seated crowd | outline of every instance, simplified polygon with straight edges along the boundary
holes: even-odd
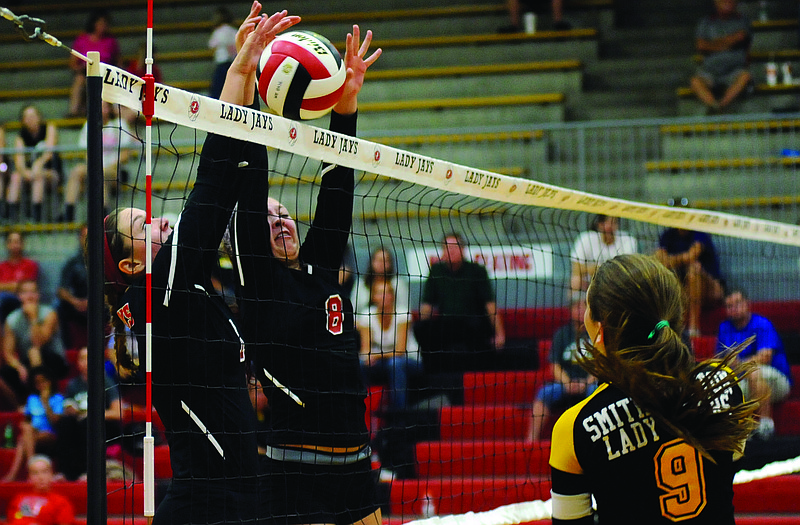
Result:
[[[9,471],[0,473],[3,481],[14,481],[24,475],[26,465],[38,454],[46,454],[53,458],[57,471],[68,479],[77,479],[84,474],[86,466],[86,418],[88,385],[87,318],[87,275],[81,248],[63,264],[57,291],[57,299],[53,305],[42,302],[38,282],[41,277],[39,264],[25,255],[23,235],[18,231],[10,231],[6,238],[7,259],[0,263],[0,318],[2,335],[0,342],[0,412],[21,412],[24,416],[15,432],[16,443],[4,443],[15,448]],[[122,413],[113,365],[106,377],[107,438],[119,436],[119,423]],[[87,232],[86,226],[79,229],[79,246],[83,246]]]
[[[368,269],[350,284],[360,342],[362,369],[367,384],[384,385],[384,410],[388,413],[407,413],[432,392],[442,394],[441,402],[458,404],[463,372],[535,367],[524,361],[513,361],[513,341],[506,342],[506,327],[486,268],[468,259],[464,238],[456,232],[443,236],[440,255],[423,284],[418,317],[413,316],[408,280],[397,272],[394,254],[384,246],[372,252]],[[87,277],[81,249],[64,262],[54,306],[42,303],[38,287],[39,265],[25,256],[23,234],[12,230],[6,238],[7,259],[0,263],[0,315],[2,319],[0,374],[0,410],[23,413],[10,469],[0,474],[5,482],[21,478],[26,463],[37,454],[50,454],[58,472],[68,479],[78,479],[85,469],[86,399],[88,373],[86,343]],[[662,235],[655,255],[682,277],[688,299],[687,341],[698,335],[703,304],[725,305],[728,319],[719,328],[719,351],[755,336],[755,342],[741,355],[759,366],[743,385],[752,395],[763,399],[758,437],[767,438],[773,435],[772,404],[786,399],[792,384],[787,355],[776,330],[767,318],[751,313],[746,294],[737,288],[724,292],[716,253],[710,237],[694,232],[667,230]],[[590,394],[596,385],[578,365],[585,307],[585,293],[595,269],[609,258],[638,250],[635,238],[619,229],[619,219],[599,215],[593,219],[590,230],[579,235],[571,251],[572,271],[568,295],[571,315],[565,326],[555,332],[546,361],[537,365],[552,369],[552,381],[541,386],[533,401],[528,440],[546,439],[543,429],[551,412]],[[119,436],[122,407],[114,364],[106,368],[106,416],[108,437]],[[87,230],[83,226],[78,240],[83,246]],[[342,277],[352,277],[351,272],[342,271]],[[535,353],[533,343],[524,350]]]

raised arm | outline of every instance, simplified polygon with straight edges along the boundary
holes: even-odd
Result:
[[[302,248],[301,257],[303,261],[312,265],[338,271],[347,243],[352,222],[354,182],[354,174],[351,168],[335,165],[323,165],[323,176],[313,222]],[[330,129],[341,134],[355,136],[356,130],[357,96],[363,86],[365,72],[381,55],[383,50],[379,49],[366,58],[372,38],[372,32],[368,30],[362,44],[360,40],[360,28],[354,24],[353,31],[347,35],[344,62],[347,72],[342,98],[336,105],[331,116]]]

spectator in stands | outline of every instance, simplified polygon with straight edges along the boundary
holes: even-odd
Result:
[[[450,233],[443,237],[441,260],[431,266],[429,275],[424,284],[420,316],[421,323],[416,333],[421,346],[425,368],[429,373],[456,372],[491,368],[493,350],[501,350],[505,344],[505,332],[502,318],[497,309],[492,286],[485,267],[464,259],[465,240],[459,233]]]
[[[68,368],[58,326],[57,314],[51,306],[40,303],[40,296],[37,282],[33,280],[24,280],[19,284],[18,293],[22,306],[10,313],[5,322],[3,338],[3,354],[5,358],[5,366],[13,367],[22,381],[27,380],[29,371],[36,367],[45,367],[52,377],[59,379],[65,376]]]
[[[374,281],[370,289],[370,307],[367,314],[356,315],[356,322],[360,335],[360,358],[362,365],[367,373],[368,383],[388,381],[390,395],[391,409],[404,410],[407,405],[409,379],[422,374],[422,367],[416,341],[411,330],[411,315],[406,307],[404,311],[397,310],[394,290],[390,280]]]
[[[0,186],[0,197],[3,193],[3,187],[5,186],[5,182],[8,176],[13,170],[13,163],[10,154],[4,153],[0,155],[0,181],[2,181],[2,186]],[[6,132],[4,126],[0,126],[0,149],[4,149],[7,147],[6,140]],[[7,214],[4,211],[0,216]]]
[[[98,51],[102,62],[117,66],[120,56],[120,50],[118,40],[109,33],[111,21],[109,13],[102,9],[97,9],[90,14],[83,32],[74,41],[72,48],[85,56],[90,51]],[[73,81],[70,92],[68,117],[84,116],[85,112],[84,96],[86,64],[80,59],[74,56],[70,56],[70,67],[74,74]]]
[[[700,335],[700,317],[704,303],[715,303],[721,301],[724,289],[720,271],[718,256],[711,237],[706,233],[675,228],[669,228],[661,234],[655,255],[666,267],[672,269],[683,284],[688,301],[688,336],[695,337]]]
[[[367,314],[375,303],[371,301],[373,287],[387,281],[391,286],[395,300],[394,309],[398,315],[403,315],[409,312],[409,289],[407,281],[397,274],[394,259],[390,250],[384,247],[380,247],[372,252],[369,265],[366,274],[359,278],[355,286],[355,293],[353,301],[355,315]]]
[[[522,12],[522,4],[525,4],[532,11],[532,4],[539,4],[531,0],[506,0],[506,4],[509,12],[510,25],[500,28],[499,32],[504,33],[521,32],[523,29],[521,22]],[[563,0],[550,0],[553,28],[556,30],[568,30],[573,27],[563,19]]]
[[[147,46],[146,42],[142,42],[138,45],[136,56],[126,62],[125,67],[126,71],[138,77],[143,78],[147,72],[146,66],[147,50]],[[155,82],[162,83],[163,79],[163,76],[161,71],[157,64],[153,63],[151,69]],[[153,49],[153,55],[155,55],[155,49]]]
[[[553,374],[554,380],[538,390],[532,406],[532,416],[527,437],[529,441],[539,441],[544,424],[554,408],[566,408],[574,404],[593,392],[597,385],[593,378],[579,365],[578,358],[584,356],[588,335],[584,326],[584,316],[586,309],[585,294],[577,294],[570,307],[571,321],[558,329],[554,334],[549,359]]]
[[[30,377],[30,386],[32,393],[28,398],[23,410],[25,417],[20,426],[20,434],[17,441],[15,455],[9,471],[3,480],[7,482],[16,480],[23,462],[28,458],[32,458],[35,453],[47,453],[52,454],[56,449],[56,437],[55,428],[63,412],[64,397],[59,393],[55,391],[55,385],[47,369],[43,367],[36,367],[31,370]]]
[[[47,456],[38,454],[31,457],[28,461],[28,478],[33,490],[19,493],[11,501],[8,507],[7,517],[9,525],[72,525],[75,521],[74,510],[70,501],[62,495],[52,492],[52,486],[55,479],[52,462]]]
[[[63,413],[56,426],[58,443],[58,454],[56,458],[60,470],[68,480],[77,480],[86,472],[87,456],[87,426],[86,418],[88,407],[88,351],[85,347],[79,350],[76,364],[78,375],[70,380],[64,392]],[[106,441],[113,440],[121,435],[120,422],[122,414],[122,406],[118,386],[105,374],[105,405]]]
[[[209,91],[209,96],[213,98],[218,99],[222,90],[228,69],[237,53],[236,50],[235,39],[237,31],[233,24],[233,19],[227,8],[223,6],[219,6],[215,9],[213,20],[214,28],[208,42],[208,47],[214,50],[214,62],[215,66]]]
[[[84,223],[79,230],[79,246],[77,252],[62,266],[59,286],[56,293],[58,300],[57,311],[63,345],[68,349],[74,349],[85,346],[87,338],[88,281],[87,269],[85,264],[83,251],[88,233],[88,226]]]
[[[619,218],[599,214],[594,217],[589,231],[581,233],[575,241],[571,254],[571,288],[572,292],[586,291],[592,276],[598,267],[606,261],[620,254],[637,253],[637,240],[627,233],[619,231]]]
[[[717,112],[729,106],[752,82],[752,76],[748,68],[748,53],[751,41],[750,21],[738,12],[736,0],[714,0],[715,13],[700,20],[696,30],[696,48],[704,57],[703,62],[691,80],[691,88],[698,98],[713,112]],[[721,91],[721,95],[716,94]]]
[[[108,207],[109,199],[114,193],[117,188],[118,182],[127,182],[128,176],[125,166],[132,153],[132,149],[135,144],[134,134],[125,120],[120,118],[111,104],[104,101],[102,107],[103,129],[102,129],[104,184],[104,201]],[[65,208],[63,220],[72,223],[75,219],[75,206],[87,173],[87,166],[84,162],[75,166],[70,172],[65,189]],[[88,129],[86,123],[82,128],[79,140],[79,146],[86,149]]]
[[[17,290],[20,282],[24,280],[33,280],[38,281],[39,275],[39,264],[35,261],[26,257],[24,252],[25,246],[25,240],[20,230],[11,230],[6,235],[7,260],[0,262],[0,322],[4,322],[8,314],[20,305]]]
[[[755,364],[755,370],[740,383],[747,399],[760,399],[760,406],[757,412],[760,418],[759,426],[755,435],[763,439],[769,439],[774,433],[774,422],[772,418],[772,405],[787,399],[791,386],[791,371],[781,339],[771,322],[766,318],[750,311],[748,298],[742,290],[735,289],[726,293],[725,302],[727,319],[719,326],[718,351],[724,351],[731,347],[746,342],[751,336],[756,338],[739,354],[738,358]]]
[[[32,104],[22,108],[20,115],[21,128],[13,146],[18,149],[31,147],[32,151],[15,153],[15,168],[10,175],[7,188],[3,188],[4,179],[0,178],[0,196],[5,196],[6,206],[4,217],[16,223],[19,219],[19,205],[22,183],[31,184],[32,219],[36,222],[42,221],[42,205],[46,187],[56,185],[62,176],[62,164],[60,156],[54,149],[58,144],[58,130],[54,123],[45,121],[39,109]]]

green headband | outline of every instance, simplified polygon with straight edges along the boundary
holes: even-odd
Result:
[[[648,340],[652,339],[655,335],[657,331],[663,328],[666,328],[670,326],[668,321],[666,320],[661,320],[656,324],[654,329],[652,330],[648,336]]]

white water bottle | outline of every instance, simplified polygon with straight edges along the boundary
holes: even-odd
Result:
[[[767,0],[761,0],[759,3],[759,19],[761,22],[765,22],[769,20],[768,10],[767,6],[768,6]]]
[[[777,64],[771,59],[766,65],[766,81],[769,86],[775,86],[777,83]]]
[[[784,62],[781,67],[782,75],[782,83],[785,85],[793,85],[793,80],[791,68],[791,62]]]
[[[436,506],[433,498],[430,494],[426,493],[422,500],[421,509],[421,514],[424,518],[428,518],[432,517],[436,515]]]

